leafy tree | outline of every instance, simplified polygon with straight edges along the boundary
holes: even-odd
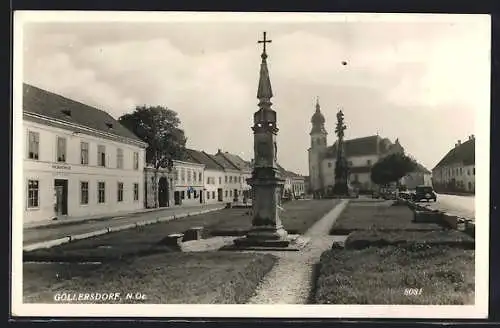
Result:
[[[146,163],[154,167],[155,183],[153,184],[155,208],[158,206],[157,184],[156,182],[158,173],[160,168],[166,168],[171,173],[174,159],[182,159],[185,149],[187,139],[184,134],[184,132],[180,127],[181,122],[176,112],[163,106],[137,106],[133,112],[124,115],[119,118],[120,124],[127,128],[142,140],[148,144],[146,151]]]
[[[403,177],[409,173],[414,171],[417,167],[416,161],[412,158],[402,153],[394,153],[396,154],[391,154],[381,159],[374,164],[371,169],[371,180],[378,185],[385,186],[391,183],[399,181]]]

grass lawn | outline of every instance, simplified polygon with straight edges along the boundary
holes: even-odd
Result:
[[[247,214],[250,209],[240,208],[232,208],[178,219],[166,222],[153,224],[111,233],[81,240],[46,249],[41,249],[23,253],[23,261],[70,261],[74,262],[89,261],[112,261],[137,256],[142,256],[151,254],[177,252],[175,248],[157,245],[161,240],[169,234],[182,233],[192,227],[201,226],[205,228],[203,234],[205,238],[216,235],[244,235],[251,227],[252,217]],[[330,200],[291,201],[284,205],[285,210],[282,214],[283,225],[291,233],[303,233],[315,222],[334,207],[337,202]]]
[[[197,226],[206,226],[215,223],[228,217],[233,217],[238,214],[241,214],[242,209],[223,209],[225,210],[211,212],[193,216],[185,217],[165,222],[152,224],[135,228],[125,230],[76,241],[47,249],[40,249],[28,252],[24,252],[23,259],[25,261],[47,260],[58,261],[98,261],[115,260],[138,255],[143,255],[152,254],[160,252],[172,252],[178,250],[168,247],[157,245],[163,238],[170,234],[177,233],[182,233],[191,228]]]
[[[25,263],[23,277],[24,303],[54,303],[54,294],[59,293],[92,293],[98,292],[119,293],[123,296],[112,303],[137,303],[137,301],[126,300],[125,295],[130,292],[138,292],[147,296],[141,303],[170,304],[190,303],[207,304],[244,304],[253,294],[259,282],[272,267],[276,261],[276,257],[268,254],[256,254],[225,252],[205,252],[201,253],[174,253],[158,254],[136,258],[132,261],[115,262],[98,266],[86,265],[37,264]]]
[[[315,292],[315,303],[320,304],[408,304],[451,305],[474,304],[474,251],[440,246],[430,246],[410,249],[401,247],[388,246],[380,248],[372,247],[359,250],[330,250],[323,253],[321,257]],[[420,296],[404,296],[405,288],[423,288]]]
[[[336,221],[329,234],[336,235],[347,235],[354,231],[363,230],[409,230],[420,231],[443,230],[443,226],[433,223],[416,223],[412,222],[413,218],[413,212],[406,206],[388,206],[384,203],[380,202],[374,202],[370,203],[350,203]]]
[[[375,230],[355,231],[349,235],[345,242],[345,248],[350,249],[360,249],[372,246],[380,247],[389,246],[410,246],[413,244],[422,244],[447,246],[473,250],[475,249],[475,239],[464,233],[456,230],[448,230],[420,231],[405,230],[397,231],[379,231]]]
[[[284,211],[280,212],[280,216],[285,229],[290,233],[295,234],[303,234],[316,222],[331,210],[338,204],[338,200],[332,200],[303,200],[291,201],[284,204]],[[214,235],[244,235],[252,226],[252,216],[246,213],[250,212],[246,209],[242,212],[240,217],[228,217],[207,227],[209,234]]]

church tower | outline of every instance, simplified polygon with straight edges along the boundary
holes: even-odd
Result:
[[[316,100],[316,110],[311,119],[312,127],[310,134],[311,144],[308,150],[310,184],[311,192],[323,191],[322,160],[327,148],[327,132],[324,125],[325,123],[325,119],[320,109],[319,99]]]

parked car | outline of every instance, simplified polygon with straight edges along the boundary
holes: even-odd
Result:
[[[417,186],[413,195],[413,200],[416,201],[427,200],[428,202],[431,200],[437,201],[437,196],[432,187],[430,186]]]

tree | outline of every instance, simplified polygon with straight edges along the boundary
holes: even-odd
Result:
[[[120,124],[127,128],[142,140],[148,144],[146,151],[146,163],[154,167],[155,182],[153,185],[155,207],[158,207],[157,182],[156,182],[158,174],[160,168],[167,168],[169,173],[172,171],[174,159],[181,159],[184,153],[187,139],[184,134],[184,132],[180,127],[181,122],[176,112],[163,106],[137,106],[133,112],[124,115],[119,118]]]
[[[412,158],[402,153],[394,153],[396,154],[391,154],[381,159],[374,164],[371,169],[371,180],[378,185],[385,186],[393,182],[396,182],[409,173],[414,171],[417,167],[416,161]]]

